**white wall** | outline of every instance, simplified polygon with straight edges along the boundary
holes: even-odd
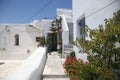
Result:
[[[42,76],[42,73],[45,65],[46,59],[46,48],[44,47],[39,47],[36,51],[35,50],[33,54],[31,54],[31,55],[23,64],[12,73],[10,74],[12,75],[8,76],[6,80],[41,80]]]
[[[77,25],[78,27],[77,21],[85,12],[86,8],[85,7],[85,0],[72,0],[72,4],[73,14],[73,30],[74,28],[73,33],[73,37],[75,41],[78,35],[78,30]],[[86,54],[84,55],[85,54],[81,54],[80,55],[79,50],[83,48],[79,47],[74,46],[74,50],[76,54],[77,59],[79,57],[82,59],[86,60]]]
[[[77,25],[78,27],[77,23],[77,19],[78,21],[84,14],[85,16],[85,20],[86,26],[87,24],[90,28],[94,29],[92,28],[97,28],[99,24],[103,24],[104,26],[104,19],[106,18],[110,18],[114,15],[112,14],[118,10],[120,10],[120,0],[72,0],[73,6],[72,5],[73,11],[73,18],[74,34],[74,40],[76,40],[77,35],[78,37],[78,33],[77,29],[78,31]],[[76,51],[76,56],[79,57],[82,55],[78,53],[79,50],[83,48],[79,47],[78,49],[75,45],[74,48],[75,53]],[[80,57],[86,60],[86,55],[86,54],[82,56],[84,57]],[[111,2],[116,1],[113,3]],[[89,39],[88,37],[87,39]],[[107,5],[109,6],[106,6]]]
[[[41,33],[41,37],[44,36],[46,36],[47,33],[51,31],[49,30],[51,26],[51,22],[54,20],[48,19],[43,19],[41,20],[37,20],[33,21],[33,23],[32,24],[36,26],[42,30]]]
[[[7,24],[7,28],[6,25],[2,25],[1,27],[5,28],[6,27],[6,29],[4,31],[0,36],[1,37],[5,37],[5,45],[3,45],[1,42],[0,45],[1,45],[5,46],[6,51],[7,55],[8,53],[13,54],[27,54],[27,50],[31,50],[29,51],[32,52],[36,49],[38,43],[36,41],[36,37],[40,36],[40,35],[39,31],[36,30],[30,27],[28,26],[30,25],[17,24],[19,25],[12,24],[14,25],[10,24],[8,26]],[[15,35],[18,34],[19,36],[19,44],[17,47],[15,44]]]
[[[93,29],[94,28],[98,27],[99,25],[100,24],[106,25],[104,23],[104,19],[107,18],[111,18],[113,15],[113,13],[119,10],[120,10],[120,0],[86,0],[86,10],[85,14],[86,18],[86,23],[89,27]],[[90,15],[91,14],[93,15]]]
[[[54,20],[47,19],[43,19],[42,21],[41,28],[43,31],[43,35],[46,35],[49,31],[50,33],[51,22]]]
[[[61,15],[62,19],[62,44],[69,44],[69,32],[68,25],[66,20],[66,16],[65,15]]]

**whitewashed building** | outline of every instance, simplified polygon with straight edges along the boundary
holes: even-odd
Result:
[[[51,24],[53,20],[49,19],[44,19],[40,20],[34,20],[33,23],[30,23],[36,27],[40,28],[41,30],[41,35],[42,37],[48,35],[46,34],[50,32],[50,30]]]
[[[71,53],[69,52],[73,51],[73,45],[72,47],[73,37],[73,27],[72,14],[72,10],[68,9],[57,8],[57,16],[60,16],[62,19],[62,54],[65,55],[67,53]]]
[[[41,32],[39,28],[34,27],[33,25],[25,24],[1,24],[0,27],[0,47],[1,51],[4,51],[4,53],[15,54],[23,54],[30,53],[36,49],[38,44],[38,41],[37,43],[36,38],[41,36]]]
[[[102,24],[103,26],[105,25],[104,20],[106,18],[111,18],[113,15],[113,13],[119,10],[120,10],[120,0],[72,0],[73,7],[72,5],[73,13],[73,18],[74,34],[74,40],[76,40],[76,37],[80,37],[83,36],[87,39],[90,39],[88,38],[84,35],[81,34],[80,29],[81,26],[85,28],[85,25],[87,25],[92,29],[96,28],[100,25],[98,24]],[[83,58],[85,60],[87,59],[86,54],[79,54],[79,50],[83,48],[74,46],[74,51],[76,52],[76,56],[79,57]]]
[[[36,49],[38,44],[39,44],[40,37],[42,37],[46,35],[47,32],[48,34],[49,28],[51,25],[52,20],[44,19],[42,20],[36,20],[29,24],[0,24],[0,53],[13,54],[26,54],[31,53]]]

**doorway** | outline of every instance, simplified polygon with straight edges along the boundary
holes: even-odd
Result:
[[[48,52],[57,51],[57,33],[48,33],[48,37],[47,35],[48,41]]]

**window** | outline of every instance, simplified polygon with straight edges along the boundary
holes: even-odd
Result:
[[[17,33],[15,36],[15,45],[18,46],[19,44],[19,35]]]
[[[85,38],[85,17],[81,18],[83,19],[80,19],[78,23],[80,31],[80,36]]]
[[[36,42],[40,42],[41,38],[42,37],[36,37]]]

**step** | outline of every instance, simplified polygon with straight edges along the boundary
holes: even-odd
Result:
[[[68,78],[45,78],[42,80],[71,80]]]
[[[71,80],[68,78],[45,78],[42,80]]]
[[[70,80],[69,76],[65,75],[43,75],[43,80]]]
[[[69,78],[69,76],[65,75],[43,75],[43,78]]]
[[[44,70],[42,75],[43,79],[44,80],[70,80],[68,75],[65,74],[64,69],[62,64],[63,64],[65,60],[60,58],[58,55],[58,54],[53,53],[55,54],[51,53],[51,55],[48,55],[48,57]]]

